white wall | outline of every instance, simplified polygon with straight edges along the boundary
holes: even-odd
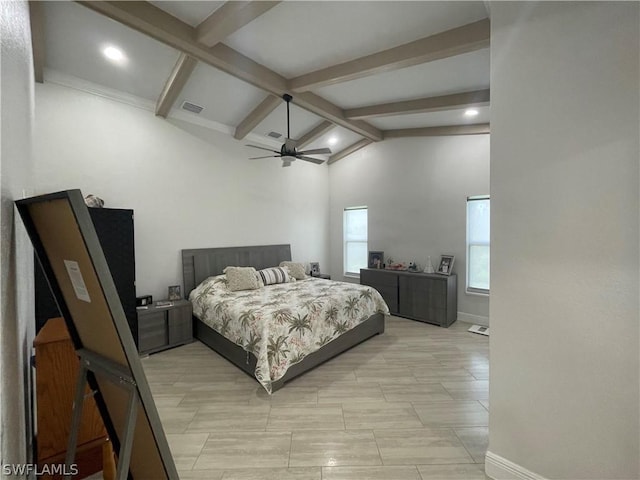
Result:
[[[492,249],[491,320],[490,439],[487,472],[496,478],[535,478],[510,474],[526,470],[547,478],[578,479],[637,479],[639,450],[639,230],[639,3],[547,3],[493,2],[492,6],[491,77],[492,102],[491,141]]]
[[[50,83],[36,86],[35,156],[36,160],[36,189],[40,193],[80,187],[84,195],[91,193],[104,199],[106,207],[135,209],[136,278],[138,295],[149,294],[158,299],[167,297],[167,285],[182,284],[180,249],[192,248],[291,243],[293,260],[327,262],[328,188],[328,168],[298,161],[288,168],[282,168],[278,159],[246,160],[253,152],[228,135],[178,120],[165,120],[155,117],[152,112],[73,89]]]
[[[31,126],[33,118],[33,77],[28,10],[27,2],[11,2],[1,1],[0,6],[0,93],[1,99],[0,158],[0,224],[1,228],[0,247],[0,290],[1,296],[0,319],[0,454],[3,463],[24,463],[31,458],[29,439],[25,433],[31,429],[30,421],[27,417],[29,409],[29,360],[34,332],[33,291],[33,277],[27,273],[33,270],[33,253],[30,242],[14,209],[14,200],[21,198],[23,190],[30,192],[32,167],[31,154]]]
[[[488,321],[489,311],[489,298],[465,294],[466,248],[466,196],[489,194],[489,135],[434,137],[392,139],[370,145],[330,166],[330,197],[331,273],[333,278],[343,278],[343,211],[345,207],[367,205],[369,224],[368,250],[379,250],[396,261],[415,262],[424,267],[428,255],[436,268],[442,254],[455,254],[454,272],[458,273],[458,311],[468,314],[467,318]]]

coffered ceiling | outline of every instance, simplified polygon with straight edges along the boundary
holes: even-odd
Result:
[[[485,2],[443,1],[229,1],[75,2],[51,1],[31,4],[37,81],[74,78],[154,104],[154,114],[164,117],[180,115],[203,124],[226,127],[238,140],[275,146],[286,136],[286,110],[282,94],[292,94],[291,134],[304,148],[319,148],[333,142],[329,163],[373,142],[403,136],[488,133],[489,127],[489,23]],[[109,45],[121,50],[124,58],[112,63],[101,53]],[[203,108],[198,114],[183,110],[184,101]],[[478,111],[474,117],[464,115],[469,107]],[[267,136],[271,131],[284,135],[278,140]]]

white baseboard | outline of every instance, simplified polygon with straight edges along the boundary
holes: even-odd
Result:
[[[465,323],[481,325],[484,326],[489,327],[489,317],[475,315],[463,312],[457,312],[457,320]]]
[[[495,480],[548,480],[543,477],[529,470],[487,450],[485,458],[485,471],[486,475]]]

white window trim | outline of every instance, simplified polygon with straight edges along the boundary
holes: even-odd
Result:
[[[465,293],[468,295],[471,295],[485,297],[489,297],[490,295],[490,290],[483,289],[479,289],[474,287],[468,287],[467,285]]]
[[[368,229],[368,206],[356,206],[352,207],[347,207],[343,209],[343,237],[342,241],[343,245],[343,277],[349,278],[360,279],[360,272],[352,272],[346,271],[346,260],[347,242],[344,238],[344,231],[345,227],[344,220],[344,212],[354,210],[367,210],[367,231]],[[368,247],[368,230],[367,233],[367,240],[366,242]]]
[[[469,236],[468,227],[469,222],[468,219],[468,211],[467,214],[466,251],[466,267],[465,290],[465,294],[484,297],[490,297],[490,289],[484,289],[475,287],[471,287],[468,285],[469,281],[470,254],[471,246],[490,246],[490,242],[476,243],[471,244],[468,240]],[[490,195],[481,195],[468,197],[466,202],[477,200],[490,200]]]

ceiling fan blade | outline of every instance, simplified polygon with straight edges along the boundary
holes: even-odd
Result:
[[[252,160],[254,159],[257,159],[272,158],[280,157],[280,155],[269,155],[269,156],[252,157],[248,158]]]
[[[244,146],[246,146],[250,147],[264,150],[269,151],[275,153],[280,153],[279,151],[268,148],[258,146],[254,145],[253,145],[248,144]]]
[[[324,163],[324,160],[305,156],[297,155],[296,158],[313,163],[317,164],[321,164]]]
[[[314,149],[302,151],[298,152],[298,153],[302,155],[313,154],[330,154],[332,153],[331,149],[327,148],[317,148],[319,149]]]

